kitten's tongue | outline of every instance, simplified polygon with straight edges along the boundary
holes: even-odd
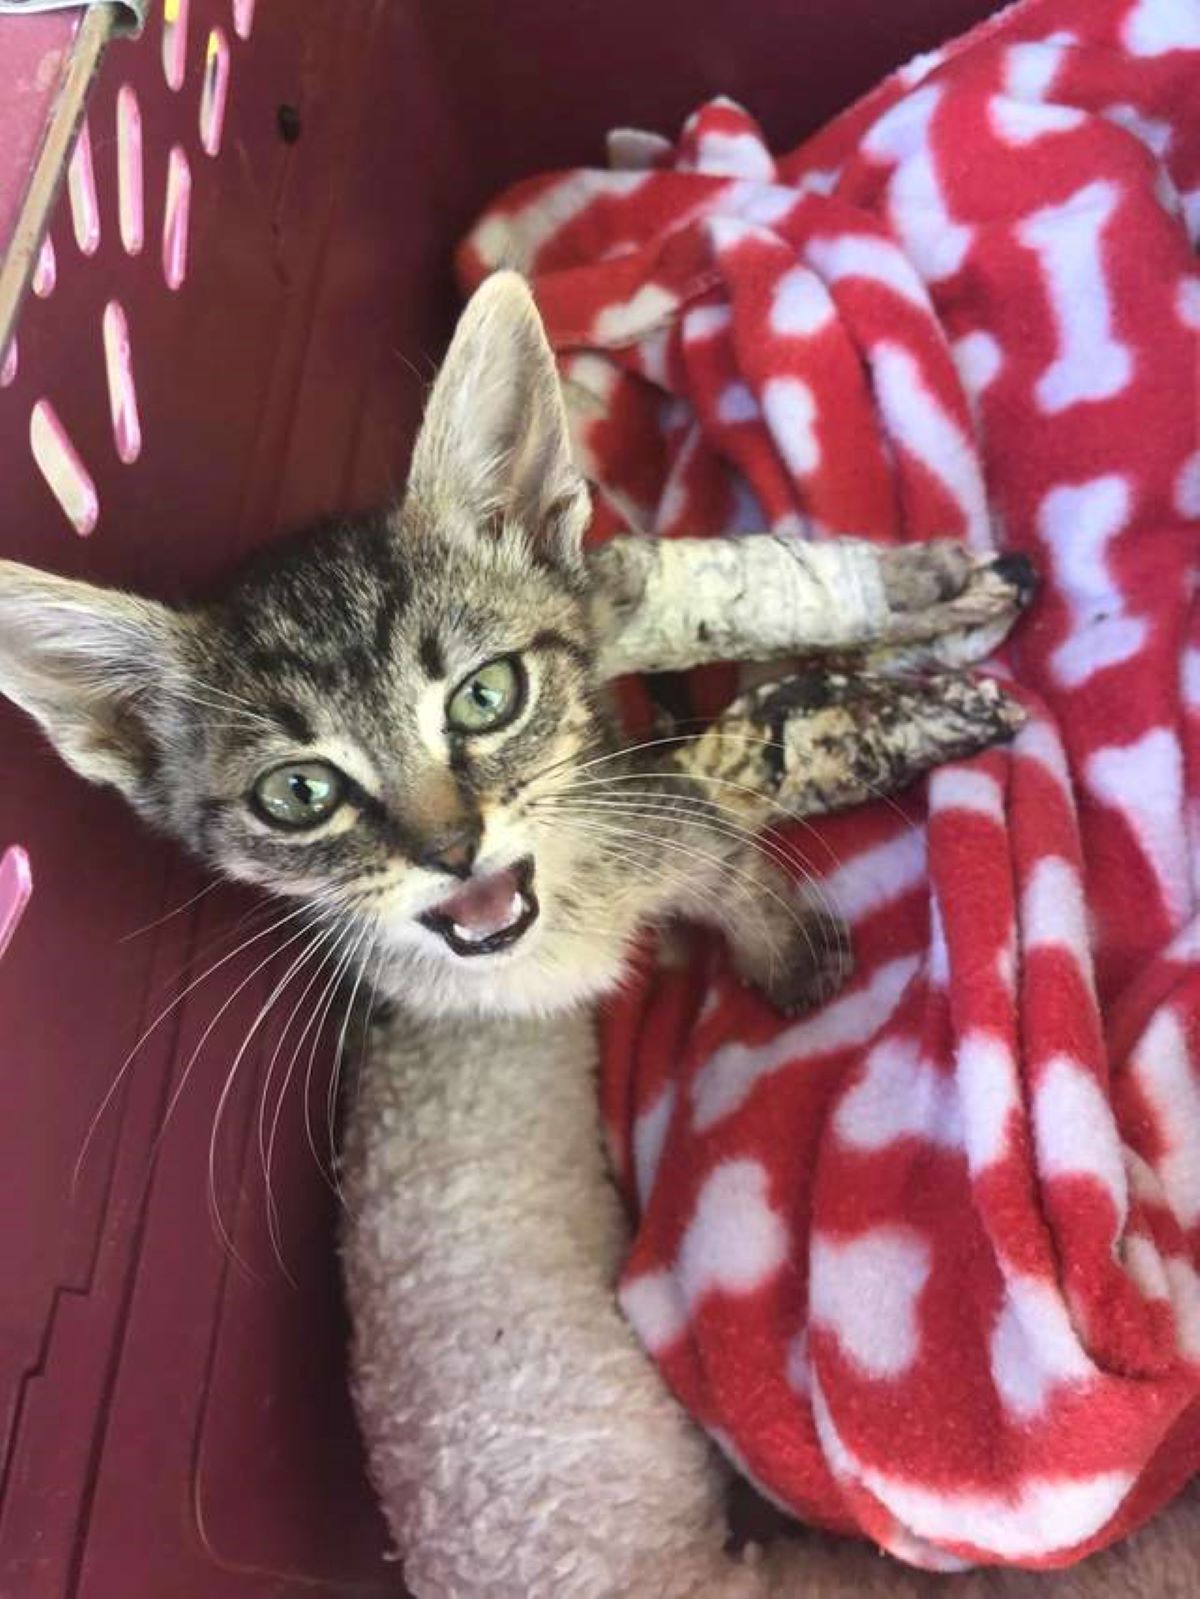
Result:
[[[472,941],[481,942],[508,928],[522,916],[526,907],[518,871],[511,868],[491,875],[471,880],[465,887],[435,907],[436,914],[452,923],[461,935]]]

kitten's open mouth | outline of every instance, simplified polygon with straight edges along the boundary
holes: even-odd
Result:
[[[461,889],[419,917],[423,925],[440,936],[455,954],[466,957],[496,953],[514,945],[537,919],[540,907],[533,889],[533,860],[528,857],[506,870],[469,880]]]

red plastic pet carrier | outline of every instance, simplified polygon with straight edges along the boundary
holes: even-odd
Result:
[[[787,148],[896,64],[987,13],[988,1],[594,0],[155,0],[140,38],[122,37],[126,6],[0,16],[0,552],[43,567],[182,599],[254,544],[319,512],[377,502],[398,486],[425,388],[454,316],[451,249],[486,199],[517,176],[598,158],[610,125],[674,128],[705,96],[726,91],[755,110],[773,141]],[[0,789],[0,1588],[3,1599],[157,1599],[396,1592],[346,1396],[331,1187],[308,1143],[326,1163],[324,1081],[330,1045],[306,1043],[285,1093],[270,1066],[288,1006],[238,1052],[272,984],[271,942],[250,898],[216,885],[142,829],[115,798],[73,779],[22,716],[0,704],[5,769]]]

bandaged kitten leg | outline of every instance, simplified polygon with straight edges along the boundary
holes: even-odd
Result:
[[[631,672],[677,671],[712,661],[766,659],[813,653],[870,653],[903,649],[906,665],[966,666],[985,657],[1005,635],[1034,592],[1033,568],[1020,556],[977,558],[948,540],[892,548],[850,538],[817,543],[763,534],[738,538],[659,540],[623,536],[595,549],[588,557],[594,619],[601,645],[600,676],[612,678]]]

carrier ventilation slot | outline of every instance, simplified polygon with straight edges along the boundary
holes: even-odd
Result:
[[[169,153],[163,229],[163,271],[168,288],[178,290],[186,278],[190,205],[192,181],[190,168],[185,151],[176,144]]]
[[[34,458],[48,486],[77,533],[86,536],[94,530],[99,516],[99,500],[95,485],[66,431],[50,403],[43,398],[33,406],[30,421],[30,444]]]
[[[99,246],[101,234],[99,206],[97,197],[89,127],[86,120],[81,127],[69,165],[68,176],[68,192],[74,235],[79,249],[86,256],[92,256]]]
[[[189,0],[163,0],[162,61],[164,76],[169,87],[177,92],[182,87],[186,72]]]
[[[238,37],[243,40],[249,39],[252,31],[256,6],[256,0],[233,0],[232,8],[234,29]]]
[[[118,457],[125,464],[132,464],[140,456],[142,437],[134,379],[128,322],[122,306],[114,299],[105,307],[102,324],[102,334],[114,443]]]
[[[0,956],[4,955],[32,894],[32,877],[29,859],[25,850],[15,845],[6,849],[0,859]]]
[[[230,69],[230,52],[226,35],[220,27],[214,27],[209,33],[206,48],[199,117],[199,130],[202,147],[207,155],[214,158],[220,150],[228,92]]]
[[[47,234],[43,240],[38,256],[31,285],[34,294],[40,298],[47,298],[54,290],[57,279],[57,266],[55,250],[51,236]]]
[[[139,255],[144,243],[144,188],[142,123],[139,102],[132,87],[126,83],[119,91],[116,106],[118,199],[119,228],[124,249],[131,256]]]

